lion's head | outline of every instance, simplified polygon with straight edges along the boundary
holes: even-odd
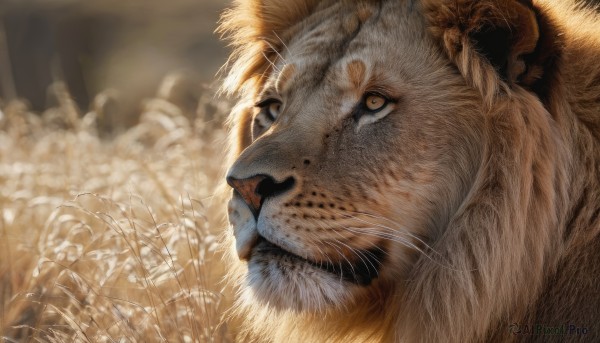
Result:
[[[567,177],[562,167],[570,158],[563,145],[564,136],[549,113],[557,75],[555,71],[561,52],[560,36],[549,15],[528,1],[365,0],[361,1],[241,0],[225,17],[223,26],[236,46],[226,87],[242,97],[232,115],[234,159],[226,177],[234,192],[229,202],[230,244],[234,250],[240,306],[262,312],[262,320],[274,325],[268,316],[279,316],[288,333],[295,320],[330,323],[343,316],[347,326],[333,325],[327,337],[370,337],[380,339],[441,338],[453,320],[456,327],[444,337],[457,340],[489,337],[492,323],[500,318],[524,315],[519,304],[538,294],[542,277],[555,259],[550,252],[557,247],[547,228],[557,227],[566,198],[562,181]],[[421,332],[423,326],[434,322],[442,328]],[[351,325],[361,326],[360,333],[351,333]],[[261,329],[272,334],[280,328]]]
[[[251,143],[237,159],[228,172],[228,183],[237,190],[231,202],[230,219],[235,229],[239,257],[248,262],[248,287],[256,298],[274,307],[316,311],[332,306],[344,306],[375,284],[401,279],[414,254],[427,248],[425,242],[440,233],[466,193],[481,151],[473,142],[481,141],[483,132],[475,93],[450,66],[432,40],[427,38],[422,18],[410,15],[411,7],[399,1],[382,4],[351,4],[340,2],[320,8],[296,28],[299,32],[286,42],[253,100],[255,107],[250,129]],[[398,26],[398,18],[405,18],[405,25]]]

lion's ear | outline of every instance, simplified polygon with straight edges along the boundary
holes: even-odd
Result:
[[[536,10],[530,0],[424,0],[426,15],[433,35],[440,40],[449,57],[454,61],[461,72],[470,83],[481,91],[488,99],[504,86],[511,87],[517,84],[524,87],[533,89],[537,81],[543,77],[548,61],[552,57],[550,40],[555,36],[550,30],[547,19]]]
[[[286,38],[283,33],[308,16],[309,16],[320,0],[236,0],[233,7],[228,10],[223,14],[218,31],[222,33],[234,49],[229,61],[229,74],[224,83],[225,90],[229,92],[237,92],[248,81],[256,81],[266,74],[272,65],[271,61],[283,47]]]

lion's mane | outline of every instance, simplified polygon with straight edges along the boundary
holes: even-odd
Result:
[[[585,339],[600,340],[600,162],[600,19],[595,11],[561,1],[455,0],[423,0],[416,4],[429,26],[429,32],[469,85],[479,92],[485,129],[482,145],[482,159],[471,188],[442,235],[432,244],[437,254],[417,260],[405,282],[399,282],[397,289],[387,290],[378,298],[365,299],[362,305],[347,312],[336,310],[326,313],[275,312],[239,296],[232,313],[240,319],[239,340],[272,341],[363,341],[367,340],[449,342],[528,340],[542,337],[508,335],[511,323],[561,325],[572,323],[588,329]],[[233,48],[224,90],[240,95],[241,101],[232,114],[232,158],[250,143],[248,102],[260,88],[273,65],[268,63],[296,33],[289,27],[309,16],[319,1],[311,0],[237,0],[235,6],[224,15],[221,30],[232,43]],[[507,50],[506,63],[496,64],[497,51],[487,52],[489,38]],[[234,285],[243,273],[244,266],[232,256],[232,278]]]

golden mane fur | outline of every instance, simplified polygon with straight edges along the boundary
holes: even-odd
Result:
[[[439,232],[423,234],[427,239],[423,254],[413,255],[401,281],[376,283],[377,290],[360,294],[350,305],[315,311],[273,309],[263,303],[253,301],[243,289],[247,266],[236,255],[233,235],[227,234],[226,243],[231,249],[231,281],[239,290],[232,313],[233,323],[239,324],[238,341],[348,342],[383,341],[429,342],[544,341],[558,338],[523,334],[511,331],[511,324],[526,328],[541,324],[549,326],[572,325],[586,329],[586,334],[559,336],[560,340],[600,341],[600,17],[594,9],[579,7],[568,1],[542,0],[405,0],[339,1],[355,10],[358,18],[367,17],[370,6],[395,1],[409,4],[427,25],[427,39],[431,40],[473,93],[468,95],[457,94],[458,86],[448,82],[448,100],[455,95],[457,108],[471,108],[477,102],[480,124],[464,137],[479,137],[472,152],[456,152],[465,162],[453,169],[474,171],[454,181],[466,183],[460,198],[449,199],[447,218]],[[233,48],[223,89],[231,95],[235,94],[241,99],[231,115],[231,164],[253,141],[251,128],[255,113],[253,106],[288,45],[308,25],[297,25],[331,2],[312,0],[236,0],[234,7],[224,14],[221,29]],[[505,44],[500,63],[496,63],[498,51],[490,51],[489,39]]]

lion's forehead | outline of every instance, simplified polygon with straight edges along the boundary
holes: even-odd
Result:
[[[306,97],[311,97],[311,102],[316,102],[321,101],[326,102],[331,106],[336,106],[341,113],[347,113],[361,97],[369,82],[372,73],[371,62],[363,56],[353,55],[344,58],[337,62],[335,66],[331,66],[325,79],[321,81],[322,86],[314,87],[308,87],[306,82],[307,74],[314,70],[315,65],[307,65],[302,63],[302,61],[288,63],[282,66],[279,73],[274,77],[272,83],[276,93],[286,95],[291,93],[302,102],[306,103]],[[307,78],[314,78],[312,75]]]
[[[394,5],[387,4],[385,8],[374,5],[357,10],[347,11],[340,10],[340,15],[314,20],[316,24],[306,24],[303,30],[297,33],[281,53],[277,61],[275,70],[268,85],[274,87],[277,93],[285,96],[291,93],[305,103],[308,96],[312,101],[319,99],[314,95],[324,95],[323,100],[334,103],[343,109],[360,99],[364,91],[375,82],[383,80],[395,86],[404,82],[400,78],[413,70],[421,70],[426,49],[414,40],[415,31],[425,31],[418,25],[399,25],[402,20],[414,20],[406,4]],[[406,27],[410,27],[411,32],[404,32]],[[392,37],[395,44],[388,44]]]
[[[351,56],[346,56],[336,63],[336,65],[331,67],[329,79],[331,79],[331,83],[337,85],[340,90],[353,93],[355,90],[364,88],[369,78],[371,71],[371,63],[367,57],[356,54]],[[284,64],[279,69],[278,73],[274,75],[273,82],[274,87],[277,93],[281,94],[285,94],[293,90],[294,86],[298,84],[298,79],[314,70],[315,65],[307,64],[306,61],[292,61]]]

